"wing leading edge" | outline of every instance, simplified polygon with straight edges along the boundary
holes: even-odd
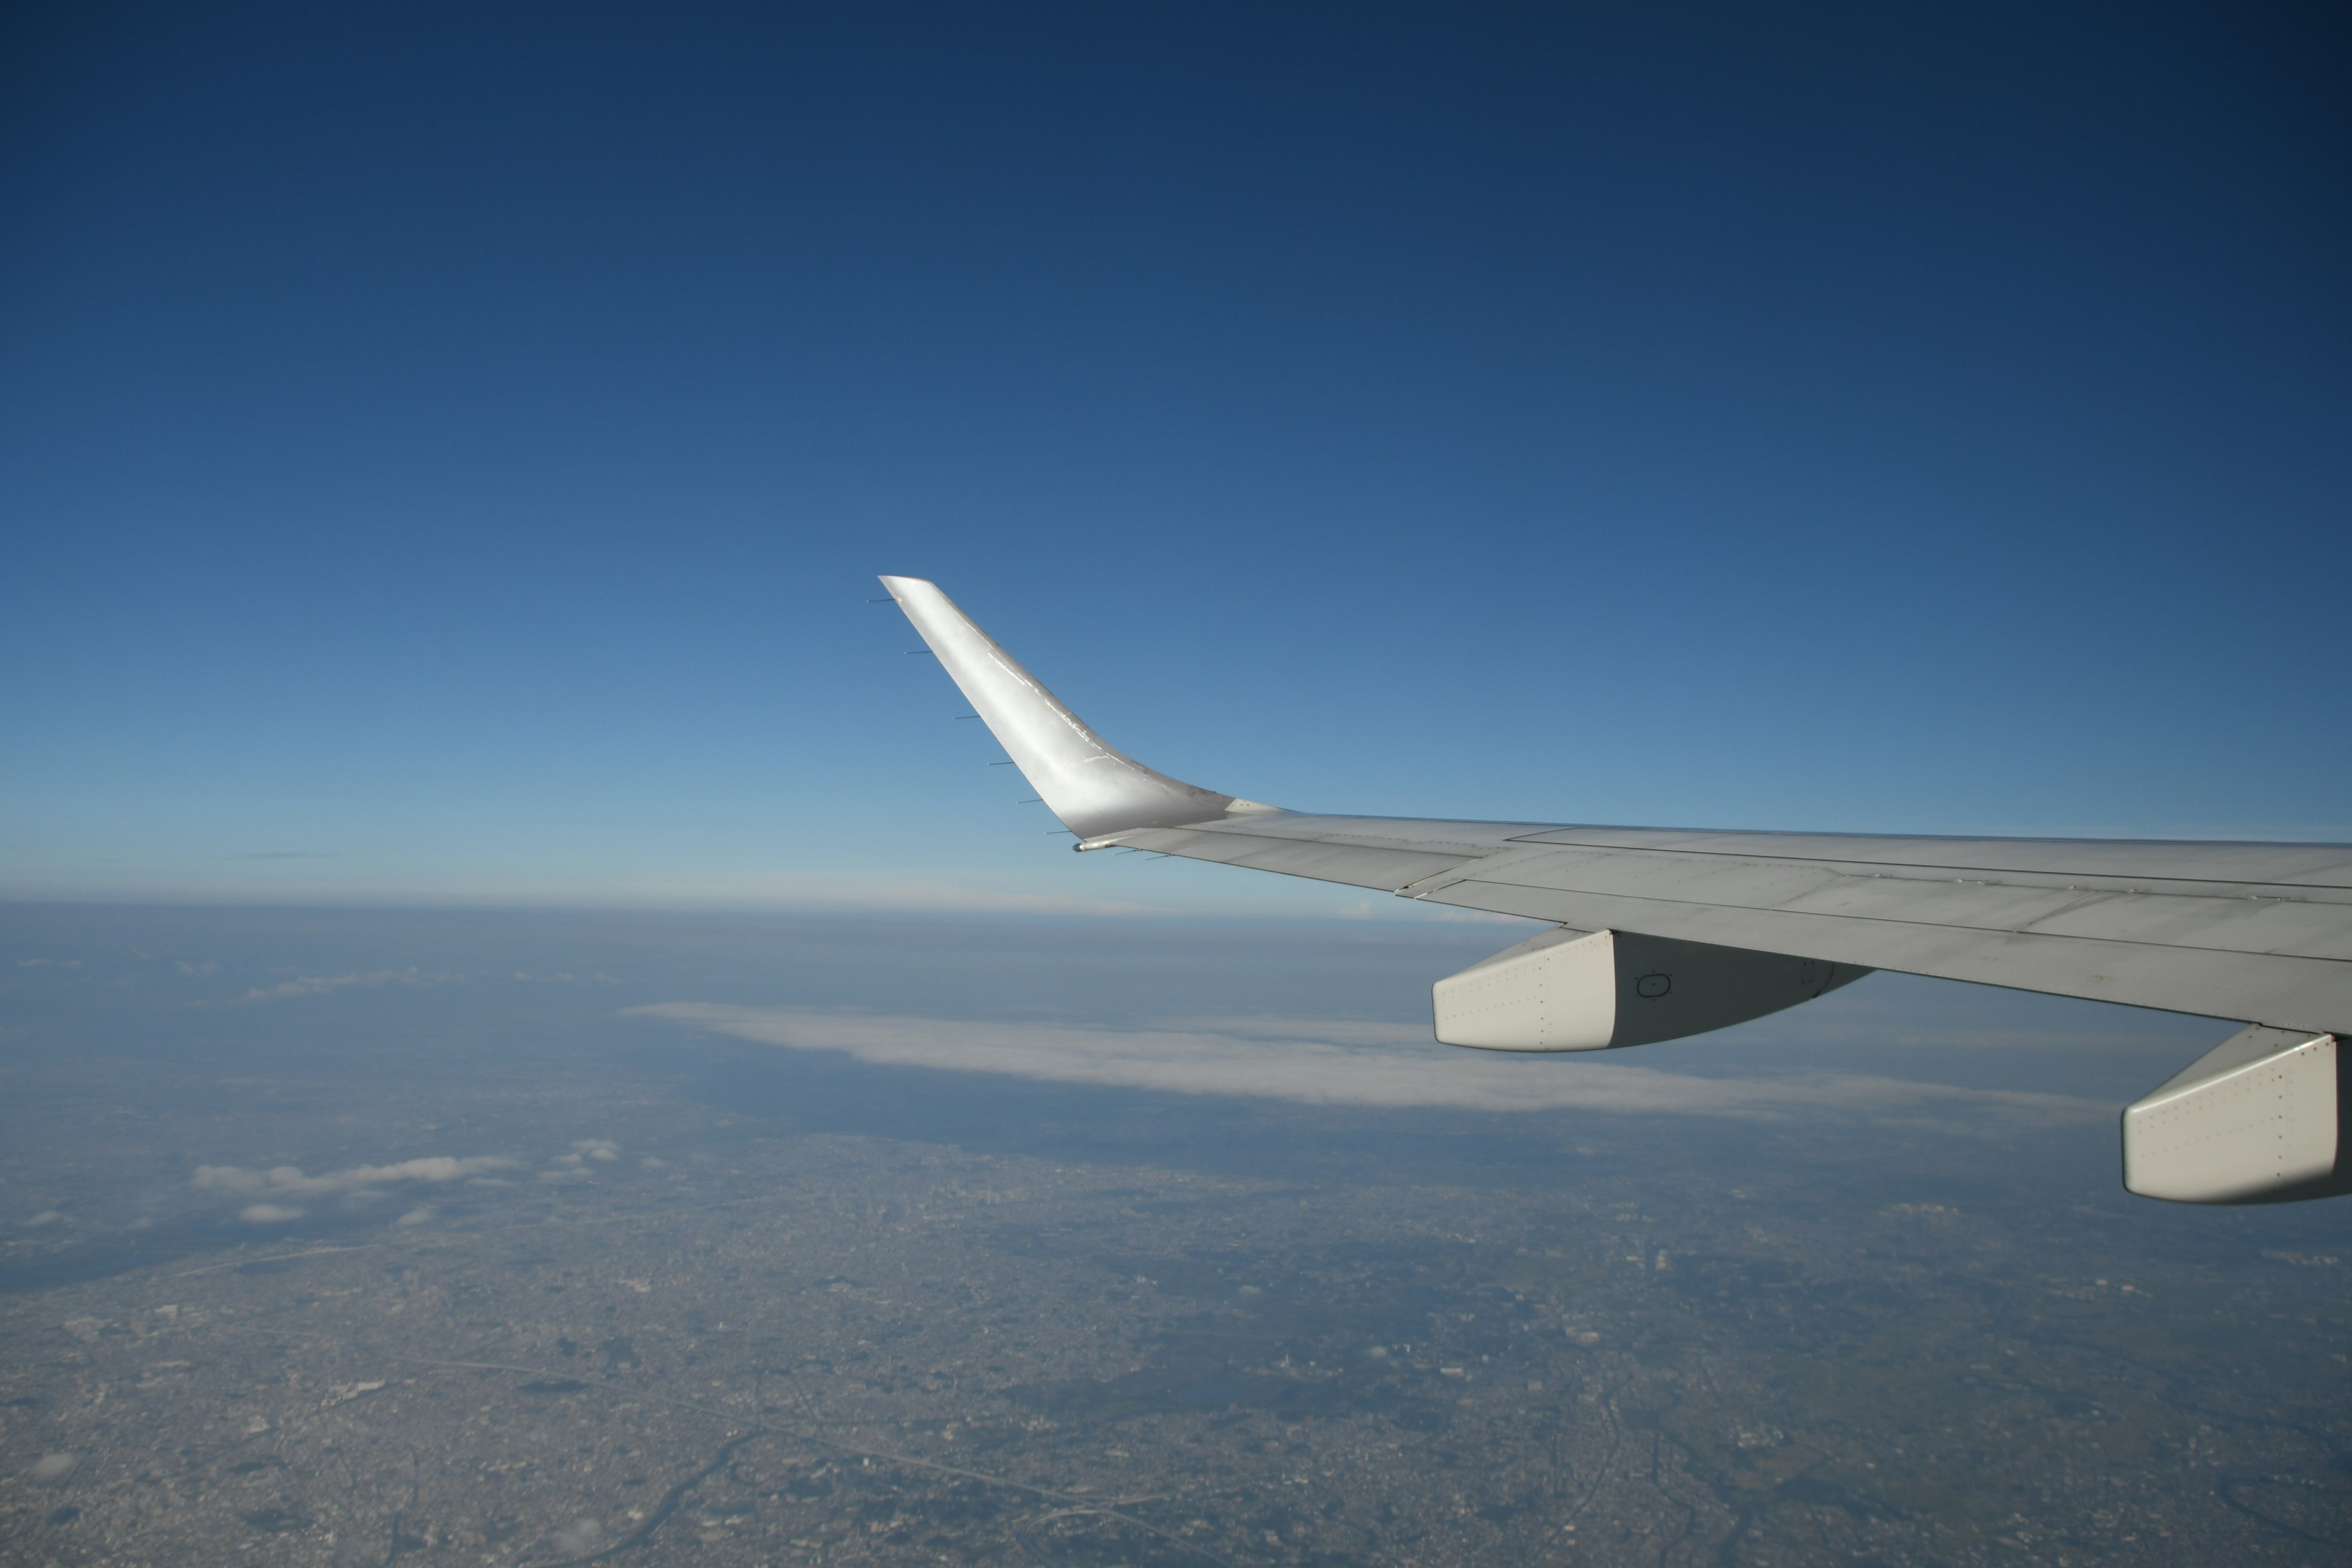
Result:
[[[1489,1048],[1561,1050],[1636,1044],[1721,1026],[1806,1000],[1876,968],[2241,1021],[2248,1030],[2126,1114],[2126,1181],[2133,1190],[2185,1201],[2268,1201],[2352,1190],[2352,1165],[2334,1154],[2315,1172],[2314,1106],[2325,1100],[2327,1140],[2344,1122],[2334,1037],[2352,1031],[2352,845],[1894,837],[1689,830],[1322,816],[1262,805],[1168,778],[1108,746],[927,581],[881,579],[1040,796],[1087,849],[1128,847],[1381,890],[1407,899],[1551,921],[1542,951],[1506,952],[1438,985],[1439,1038]],[[2218,1173],[2182,1170],[2163,1150],[2252,1149],[2290,1121],[2300,1129],[2297,1158],[2275,1165],[2260,1151]],[[1612,958],[1577,938],[1613,932]]]

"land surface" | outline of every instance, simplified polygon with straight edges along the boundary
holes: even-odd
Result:
[[[2352,1554],[2352,1418],[2341,1258],[2310,1214],[2168,1226],[2169,1211],[2043,1184],[2035,1140],[1621,1116],[1415,1120],[1140,1099],[1013,1100],[939,1072],[820,1084],[797,1057],[639,1021],[602,1043],[446,1031],[445,1013],[347,1051],[320,1011],[292,1051],[260,1044],[136,1054],[9,1047],[3,1174],[16,1208],[0,1271],[0,1560],[30,1563],[2173,1563],[2338,1562]],[[879,1102],[882,1123],[950,1118],[970,1139],[838,1126],[842,1097]]]

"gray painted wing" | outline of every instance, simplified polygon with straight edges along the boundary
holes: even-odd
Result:
[[[1286,813],[1115,834],[1082,846],[1133,847],[1383,889],[1424,901],[1546,920],[1590,930],[1611,929],[2320,1032],[2352,1033],[2352,846],[1919,837],[1699,831],[1323,816]]]
[[[2352,1036],[2352,846],[1879,837],[1675,830],[1313,816],[1258,805],[1161,775],[1107,744],[926,580],[886,576],[884,583],[1023,772],[1085,848],[1130,847],[1390,891],[1412,899],[1558,922],[2215,1016],[2289,1030]]]

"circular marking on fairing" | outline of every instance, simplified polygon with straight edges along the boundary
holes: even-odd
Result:
[[[1671,989],[1672,982],[1670,976],[1662,973],[1653,973],[1640,977],[1636,982],[1635,989],[1637,995],[1646,999],[1656,999],[1666,995]]]

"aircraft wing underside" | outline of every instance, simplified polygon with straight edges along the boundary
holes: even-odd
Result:
[[[1480,1048],[1550,1052],[1620,1047],[1697,1033],[1802,1003],[1877,968],[2205,1016],[2247,1026],[2124,1114],[2126,1184],[2137,1193],[2193,1202],[2266,1202],[2352,1192],[2352,1163],[2338,1155],[2352,1076],[2336,1072],[2336,1037],[2352,1031],[2352,845],[1853,836],[1341,816],[1289,811],[1202,789],[1152,771],[1103,741],[927,581],[887,576],[881,579],[1026,778],[1086,850],[1148,851],[1377,889],[1403,898],[1546,921],[1549,931],[1433,986],[1439,1040]]]

